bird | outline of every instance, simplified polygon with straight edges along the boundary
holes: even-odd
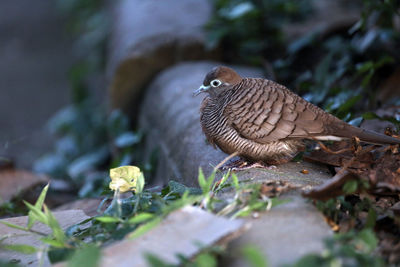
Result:
[[[400,139],[352,126],[304,99],[284,86],[271,80],[260,78],[243,78],[234,70],[225,66],[217,66],[207,73],[202,84],[193,94],[207,93],[200,106],[200,119],[202,130],[210,144],[228,154],[235,154],[246,161],[253,162],[259,162],[273,166],[289,162],[301,151],[305,149],[305,140],[340,141],[357,137],[364,142],[374,144],[400,144]]]

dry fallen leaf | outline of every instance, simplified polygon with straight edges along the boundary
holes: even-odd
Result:
[[[305,169],[304,169],[300,171],[302,174],[309,174],[309,171]]]
[[[400,174],[398,171],[400,167],[400,154],[397,149],[392,148],[396,146],[365,146],[356,151],[352,152],[348,151],[339,154],[335,154],[323,149],[313,152],[308,156],[304,158],[311,161],[316,161],[338,167],[338,172],[331,180],[309,192],[304,193],[304,196],[316,199],[323,200],[345,194],[342,189],[345,182],[351,180],[366,181],[369,185],[369,193],[385,195],[390,194],[398,194],[400,191]],[[339,142],[329,146],[329,150],[336,151],[341,150],[345,146],[345,142]]]
[[[272,197],[279,196],[279,195],[292,189],[293,187],[288,184],[287,182],[283,181],[267,181],[269,182],[264,182],[261,184],[260,193],[263,196]]]
[[[109,185],[110,189],[115,191],[119,190],[122,193],[130,191],[141,192],[143,189],[144,183],[144,179],[143,174],[138,167],[134,166],[123,166],[116,168],[110,169],[110,175],[111,181]]]
[[[0,171],[0,204],[4,202],[8,201],[15,197],[19,194],[27,191],[27,190],[35,188],[37,186],[45,184],[49,181],[48,177],[41,175],[34,174],[30,172],[26,171],[10,169],[9,168]]]

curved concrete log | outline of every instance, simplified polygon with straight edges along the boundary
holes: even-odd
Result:
[[[143,88],[156,73],[178,62],[186,60],[194,60],[217,57],[218,52],[205,50],[205,36],[203,27],[210,17],[212,8],[210,1],[187,0],[165,0],[161,1],[151,0],[122,0],[116,2],[112,12],[113,16],[113,23],[107,74],[110,85],[109,88],[112,108],[120,108],[129,115],[134,116],[137,111],[137,101]]]

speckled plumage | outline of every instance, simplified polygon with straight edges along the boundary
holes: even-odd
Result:
[[[400,140],[390,137],[351,126],[300,97],[281,85],[269,80],[257,78],[242,78],[232,69],[225,67],[218,67],[207,73],[202,86],[197,92],[205,91],[209,94],[204,99],[200,108],[202,128],[210,144],[218,147],[227,154],[238,152],[241,157],[254,161],[261,161],[271,164],[277,164],[287,162],[304,148],[303,139],[340,140],[356,136],[366,142],[382,144],[399,144]]]

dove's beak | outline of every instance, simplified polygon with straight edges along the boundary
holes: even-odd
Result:
[[[193,96],[196,96],[201,93],[206,91],[211,87],[209,86],[205,86],[203,85],[201,86],[196,90],[193,92]]]

